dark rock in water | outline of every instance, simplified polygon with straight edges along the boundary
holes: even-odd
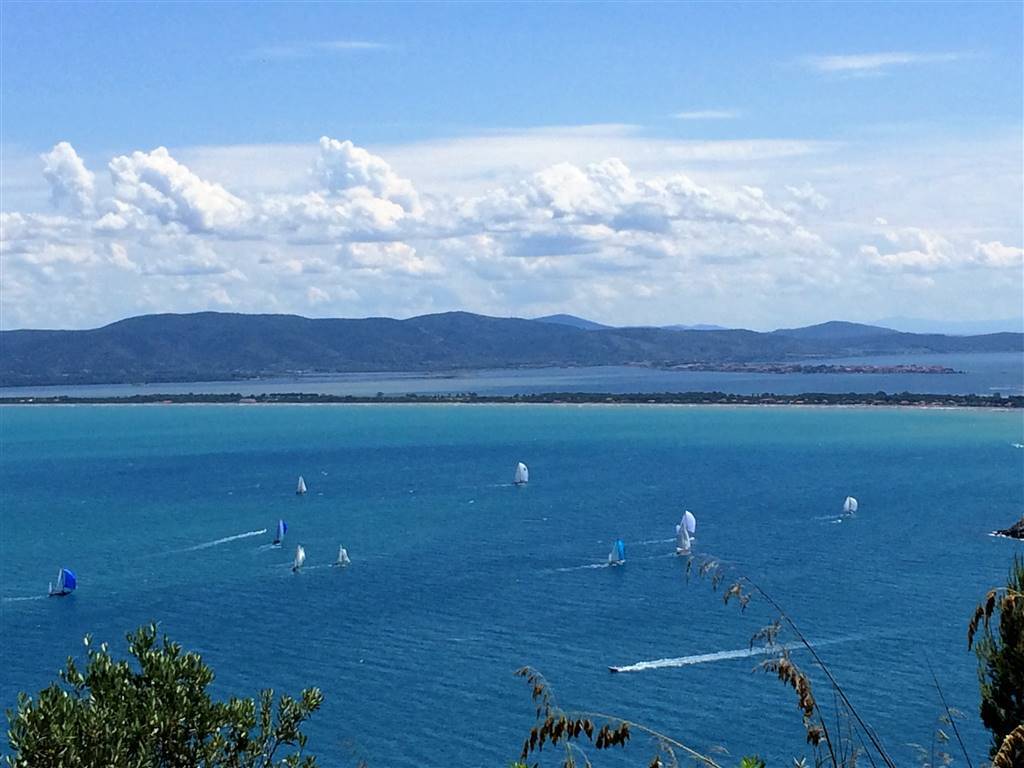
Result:
[[[1019,539],[1024,539],[1024,516],[1022,519],[1007,529],[996,531],[996,535]]]

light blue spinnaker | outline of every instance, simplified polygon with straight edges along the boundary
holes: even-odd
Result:
[[[275,537],[273,543],[278,544],[282,543],[284,536],[287,531],[287,524],[284,520],[279,520],[277,526]]]
[[[610,565],[619,565],[625,561],[624,543],[621,539],[617,539],[608,557],[608,561]]]

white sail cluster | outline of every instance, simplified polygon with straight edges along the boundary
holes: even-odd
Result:
[[[696,528],[696,517],[687,509],[681,518],[680,523],[676,525],[676,555],[686,555],[690,554]]]
[[[847,515],[851,515],[857,512],[859,505],[857,499],[851,496],[847,496],[843,504],[843,512]]]

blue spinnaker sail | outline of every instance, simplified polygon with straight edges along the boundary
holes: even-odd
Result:
[[[74,590],[77,585],[76,575],[70,569],[62,568],[61,571],[61,588],[65,591],[69,592]]]
[[[616,548],[617,560],[621,562],[625,560],[624,543],[622,539],[618,539],[615,546]]]
[[[280,542],[283,540],[284,536],[287,531],[287,523],[280,519],[277,526],[277,530],[275,538],[275,542]]]

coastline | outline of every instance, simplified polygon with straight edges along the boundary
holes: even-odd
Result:
[[[863,407],[1013,410],[1024,408],[1024,396],[953,395],[918,393],[831,394],[823,393],[741,395],[715,392],[645,393],[617,393],[553,392],[549,393],[503,396],[463,393],[436,395],[384,395],[372,396],[284,393],[245,395],[240,393],[208,394],[201,393],[82,397],[78,396],[0,397],[0,406],[81,405],[398,405],[404,404],[511,405],[615,405],[813,407]]]

